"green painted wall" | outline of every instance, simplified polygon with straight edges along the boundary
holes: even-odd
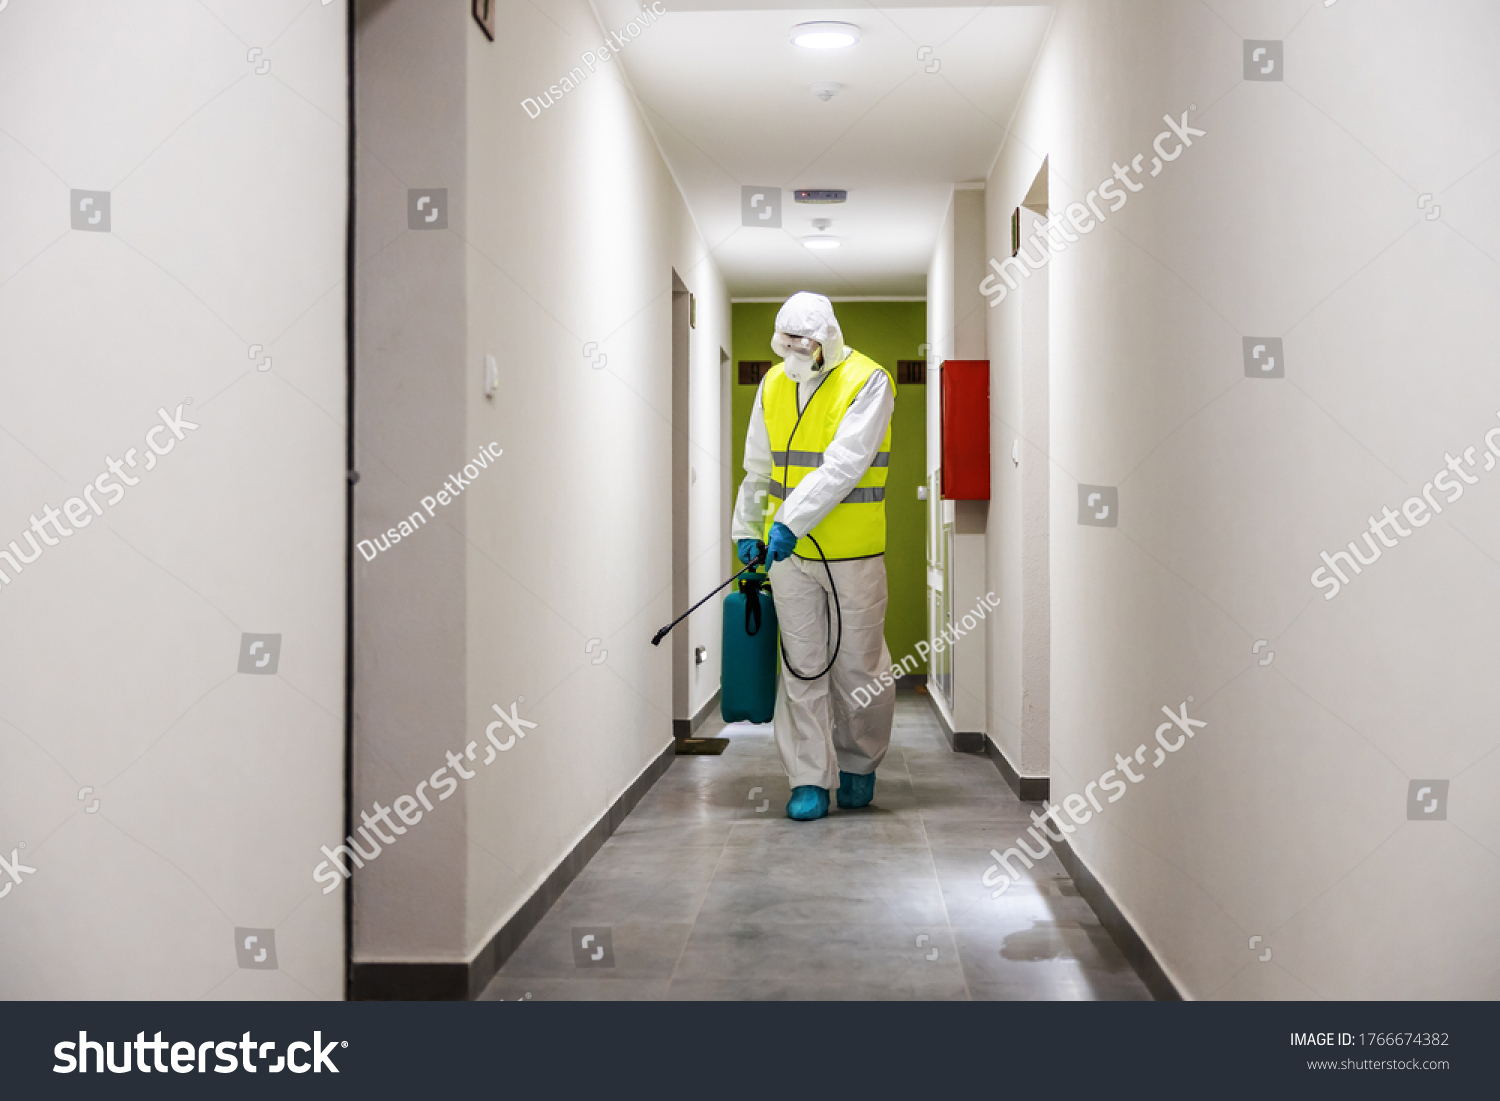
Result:
[[[894,660],[914,651],[917,641],[926,639],[925,548],[926,503],[916,499],[917,488],[925,484],[926,440],[926,398],[924,385],[899,386],[892,426],[892,455],[887,486],[887,569],[890,598],[886,623],[886,639]],[[926,302],[834,302],[845,342],[895,373],[897,359],[924,359],[918,347],[926,341]],[[732,453],[735,487],[743,476],[743,449],[756,387],[737,383],[740,360],[777,360],[769,347],[779,303],[735,303],[732,307]]]

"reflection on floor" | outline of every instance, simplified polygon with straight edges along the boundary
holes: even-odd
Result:
[[[678,757],[489,985],[485,999],[944,999],[949,1000],[1150,999],[1147,991],[1053,855],[998,900],[980,883],[993,849],[1009,848],[1040,805],[1017,801],[989,760],[949,750],[925,699],[905,691],[898,700],[892,749],[878,772],[875,805],[806,824],[783,817],[789,790],[767,727],[740,724],[701,733],[729,736],[733,742],[722,756]]]

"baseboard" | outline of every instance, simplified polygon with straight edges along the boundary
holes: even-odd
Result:
[[[919,686],[925,686],[928,679],[926,674],[918,673],[904,674],[895,678],[895,681],[897,689],[912,689]]]
[[[1050,792],[1050,779],[1045,776],[1021,776],[997,744],[985,734],[983,750],[995,765],[1008,785],[1021,801],[1038,802],[1048,800]]]
[[[940,727],[946,740],[954,752],[975,753],[984,751],[985,735],[981,732],[955,731],[934,692],[928,691],[926,695],[930,706],[937,718]]]
[[[718,689],[691,719],[673,719],[673,726],[674,739],[678,740],[693,737],[699,729],[718,708],[722,689]]]
[[[1092,872],[1073,851],[1066,841],[1052,841],[1052,848],[1075,884],[1080,894],[1091,907],[1101,923],[1157,1001],[1182,1001],[1182,995],[1139,934]]]
[[[606,841],[675,759],[675,742],[665,747],[566,855],[544,881],[469,963],[352,963],[349,996],[351,1000],[474,1000]]]
[[[417,963],[395,962],[367,963],[353,962],[350,969],[349,999],[364,1001],[461,1001],[467,999],[468,965],[461,963]]]

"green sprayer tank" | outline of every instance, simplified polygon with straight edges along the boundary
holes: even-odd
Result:
[[[725,598],[723,613],[722,683],[721,714],[726,722],[769,723],[775,714],[778,631],[775,609],[766,574],[752,573],[745,576]]]

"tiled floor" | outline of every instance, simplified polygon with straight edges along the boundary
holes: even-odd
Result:
[[[998,900],[980,883],[993,847],[1004,851],[1026,827],[1037,804],[1018,802],[988,759],[950,751],[924,698],[909,691],[898,698],[892,749],[879,770],[874,805],[811,823],[794,823],[783,816],[789,789],[767,727],[737,724],[717,733],[733,739],[723,756],[679,756],[485,990],[483,998],[584,999],[1149,999],[1150,995],[1051,854]],[[574,928],[595,936],[585,949],[575,945]]]

